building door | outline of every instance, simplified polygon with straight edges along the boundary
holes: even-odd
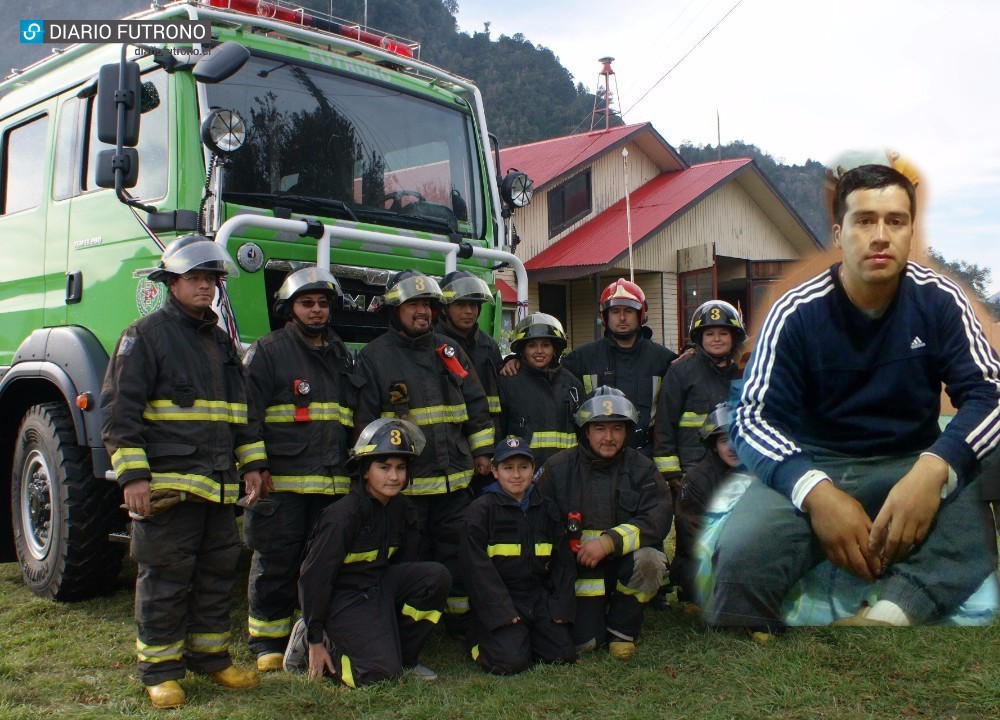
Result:
[[[716,297],[716,268],[712,266],[701,270],[680,273],[678,278],[679,286],[679,341],[678,348],[683,348],[689,341],[688,330],[695,310],[702,304]]]
[[[561,322],[564,328],[568,328],[567,302],[566,295],[567,286],[560,284],[553,284],[539,283],[538,289],[539,297],[539,311],[553,316]]]

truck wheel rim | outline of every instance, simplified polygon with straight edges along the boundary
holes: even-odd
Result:
[[[51,541],[53,492],[50,479],[51,474],[46,458],[42,452],[34,449],[28,456],[24,465],[21,499],[21,521],[27,548],[35,559],[44,559],[48,553]]]

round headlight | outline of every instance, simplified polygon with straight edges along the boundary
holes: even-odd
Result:
[[[531,202],[533,191],[533,183],[526,174],[516,170],[512,170],[506,174],[501,183],[501,195],[504,202],[515,207],[523,207]]]
[[[246,129],[243,121],[238,114],[231,110],[217,109],[211,112],[202,125],[201,132],[202,141],[214,152],[220,154],[228,154],[240,149],[246,140]]]

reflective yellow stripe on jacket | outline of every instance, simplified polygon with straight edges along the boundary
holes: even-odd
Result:
[[[403,493],[409,495],[430,495],[441,494],[465,488],[469,485],[472,475],[471,470],[456,473],[446,476],[418,477],[412,478]]]
[[[634,525],[625,523],[614,527],[608,531],[619,535],[622,539],[622,555],[627,554],[638,550],[640,546],[640,531],[638,527]]]
[[[575,434],[570,432],[550,431],[535,431],[531,437],[530,446],[533,449],[564,449],[574,447],[577,443]]]
[[[679,421],[679,427],[688,428],[701,428],[705,421],[707,415],[690,412],[683,412]]]
[[[672,456],[655,456],[654,459],[658,473],[676,472],[679,473],[681,469],[679,460],[679,456],[674,455]]]
[[[308,494],[339,495],[348,494],[350,487],[350,478],[346,476],[324,476],[304,475],[300,476],[282,475],[271,475],[274,491]]]
[[[335,402],[313,402],[308,405],[309,417],[311,421],[335,421],[345,426],[353,426],[353,410]],[[294,422],[295,406],[291,404],[281,404],[267,407],[264,416],[264,423],[285,423]]]
[[[368,551],[353,553],[348,553],[345,557],[343,563],[347,564],[363,562],[374,562],[378,556],[378,549]]]
[[[499,396],[495,395],[487,395],[487,399],[489,407],[489,411],[491,415],[499,415],[501,412],[501,408]]]
[[[642,603],[648,603],[655,596],[656,592],[648,593],[643,593],[627,586],[619,580],[616,585],[616,591],[628,595],[636,597],[637,600]]]
[[[150,400],[143,412],[143,418],[148,421],[203,421],[224,422],[236,424],[247,424],[247,405],[243,403],[231,403],[223,401],[196,399],[191,407],[181,407],[175,404],[170,400]]]
[[[469,446],[471,451],[475,451],[485,447],[489,448],[495,444],[494,437],[494,429],[491,425],[490,427],[474,433],[468,437]]]
[[[575,582],[575,595],[578,597],[600,597],[605,595],[605,584],[603,578],[578,578]]]
[[[210,477],[193,474],[153,472],[151,483],[151,489],[171,489],[186,492],[211,501],[219,501],[220,485]],[[223,504],[235,503],[238,498],[239,486],[235,483],[228,483],[223,486]]]
[[[461,423],[467,421],[468,417],[466,405],[462,404],[449,406],[441,405],[417,408],[409,407],[407,418],[419,426],[424,426],[441,423]],[[381,417],[395,417],[395,412],[381,412]]]
[[[235,448],[238,466],[244,466],[255,461],[266,461],[267,457],[263,441],[257,441]]]
[[[147,457],[144,448],[120,448],[112,454],[111,459],[113,470],[119,478],[127,471],[132,470],[145,470],[148,474],[149,466]]]

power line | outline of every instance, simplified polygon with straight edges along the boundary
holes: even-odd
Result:
[[[625,111],[620,114],[622,118],[637,105],[654,89],[696,49],[737,7],[741,4],[743,0],[737,0],[731,9],[712,26],[698,42],[690,49],[672,66],[636,101]]]

